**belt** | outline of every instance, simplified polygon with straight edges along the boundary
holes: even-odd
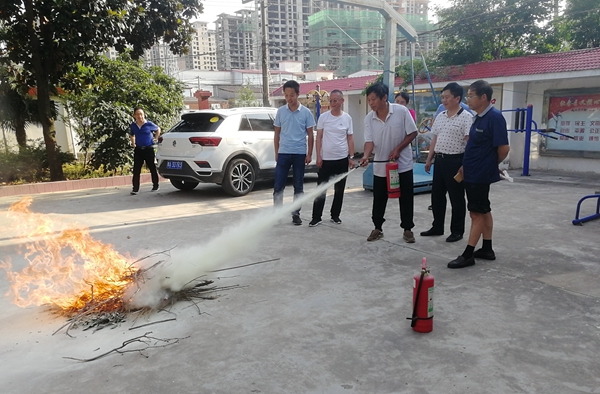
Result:
[[[435,152],[435,156],[441,158],[455,158],[464,156],[464,153],[454,154],[448,154]]]

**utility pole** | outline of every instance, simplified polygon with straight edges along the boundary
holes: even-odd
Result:
[[[262,52],[262,57],[261,61],[262,65],[262,83],[263,107],[270,107],[269,96],[269,76],[268,72],[269,68],[268,59],[267,32],[267,23],[268,5],[267,0],[261,0],[261,18]]]

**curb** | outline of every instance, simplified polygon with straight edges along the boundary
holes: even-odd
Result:
[[[0,186],[0,197],[5,197],[19,195],[26,195],[70,191],[86,189],[125,186],[131,186],[132,178],[131,174],[124,176],[117,176],[111,177],[86,179],[36,183],[30,184],[16,185]],[[151,173],[143,173],[140,177],[140,184],[151,183]],[[166,179],[160,177],[161,182]]]

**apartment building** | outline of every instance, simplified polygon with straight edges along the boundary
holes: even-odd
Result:
[[[208,29],[208,23],[198,21],[191,24],[196,32],[192,36],[192,41],[190,46],[188,55],[185,56],[185,69],[191,69],[211,71],[217,70],[216,36],[215,30]]]
[[[147,67],[156,66],[162,67],[167,75],[175,76],[179,70],[180,62],[180,57],[172,53],[168,44],[159,42],[148,50],[146,50],[143,56],[144,63]]]
[[[261,38],[259,32],[257,13],[255,10],[242,9],[234,13],[234,15],[224,14],[218,15],[215,32],[217,53],[217,70],[249,69],[259,64],[260,58],[259,54]]]

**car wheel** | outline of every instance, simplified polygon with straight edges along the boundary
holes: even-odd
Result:
[[[184,181],[172,179],[170,179],[171,184],[176,188],[180,190],[187,191],[193,190],[199,183],[199,182],[188,181]]]
[[[245,195],[252,191],[256,181],[256,173],[254,168],[247,160],[239,158],[231,161],[228,166],[225,175],[223,179],[222,186],[226,193],[232,196],[236,197]]]

